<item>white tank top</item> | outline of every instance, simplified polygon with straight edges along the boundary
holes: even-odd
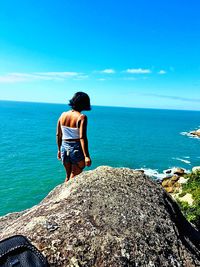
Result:
[[[61,126],[62,135],[62,139],[80,139],[80,132],[78,127],[78,123],[82,114],[78,117],[76,124],[76,128],[66,126],[62,125]]]
[[[62,135],[62,139],[80,139],[80,135],[79,128],[74,128],[61,125]]]

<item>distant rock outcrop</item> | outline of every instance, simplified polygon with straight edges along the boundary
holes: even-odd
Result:
[[[181,189],[181,184],[187,181],[183,176],[186,174],[185,170],[181,168],[174,168],[165,171],[166,175],[166,177],[162,179],[162,181],[161,183],[164,189],[170,194],[179,192]]]
[[[200,235],[183,217],[177,205],[162,188],[140,172],[124,168],[100,167],[92,171],[84,172],[69,182],[58,186],[39,204],[28,210],[18,213],[10,214],[0,218],[0,239],[16,234],[23,234],[29,238],[47,258],[51,266],[90,267],[94,266],[98,267],[139,266],[178,266],[200,266]]]
[[[200,138],[200,129],[194,131],[190,131],[189,133],[191,136],[195,136]]]

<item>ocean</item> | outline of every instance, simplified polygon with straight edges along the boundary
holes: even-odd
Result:
[[[200,139],[190,138],[187,136],[186,132],[200,128],[200,111],[163,110],[113,107],[93,106],[91,112],[84,112],[88,117],[88,132],[89,148],[92,161],[92,166],[84,170],[90,170],[102,165],[107,165],[115,167],[126,167],[136,169],[143,169],[154,178],[163,176],[163,171],[169,168],[177,167],[181,167],[189,171],[194,166],[200,166],[200,154],[199,149],[200,143]],[[65,173],[61,162],[57,160],[56,129],[57,120],[63,111],[68,110],[68,106],[63,104],[28,103],[24,102],[4,101],[0,101],[0,138],[1,142],[0,151],[0,198],[1,202],[0,209],[0,215],[4,215],[10,212],[23,210],[31,207],[37,204],[57,185],[63,182],[65,178]]]

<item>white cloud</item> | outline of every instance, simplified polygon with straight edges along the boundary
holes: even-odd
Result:
[[[56,77],[61,77],[63,78],[75,76],[79,75],[79,73],[75,72],[38,72],[40,73],[35,73],[35,74],[48,77],[53,77],[51,78]]]
[[[121,79],[125,80],[138,80],[138,78],[134,77],[125,77]]]
[[[21,82],[38,81],[43,80],[45,81],[52,80],[56,81],[63,80],[74,77],[78,78],[78,77],[82,78],[83,76],[83,74],[82,73],[72,72],[35,72],[33,73],[10,73],[2,75],[0,75],[0,83],[12,83]]]
[[[89,78],[89,76],[87,75],[78,75],[74,78],[77,80],[84,80]]]
[[[157,73],[161,75],[168,73],[164,70],[161,70]]]
[[[147,74],[151,73],[151,70],[150,69],[146,69],[138,68],[136,69],[127,69],[125,72],[132,74]]]
[[[24,82],[45,81],[64,81],[68,79],[79,80],[85,80],[90,78],[91,73],[71,72],[33,72],[29,73],[11,72],[13,73],[0,74],[0,83],[15,83]],[[138,78],[139,76],[135,77],[138,74],[148,74],[153,72],[149,69],[135,68],[130,68],[124,71],[121,71],[121,73],[125,73],[127,77],[120,77],[125,80],[134,80]],[[92,72],[95,73],[107,74],[109,75],[114,74],[117,72],[113,69],[104,69],[104,70]],[[161,70],[157,72],[158,74],[162,75],[167,73],[165,70]],[[98,80],[103,81],[105,77],[99,77],[100,79]],[[134,75],[129,75],[127,76],[127,74],[136,74]],[[145,75],[139,77],[143,77],[145,80]]]
[[[113,69],[104,69],[106,70],[102,70],[101,73],[112,74],[116,73],[115,72],[115,70]]]
[[[106,81],[106,79],[104,78],[100,78],[96,80],[100,81]]]
[[[152,94],[151,94],[150,93],[148,94],[144,94],[144,95],[157,97],[160,98],[170,99],[174,100],[178,101],[176,100],[191,102],[200,102],[200,98],[191,98],[179,96],[169,95]]]
[[[25,75],[20,74],[12,73],[8,74],[2,75],[0,77],[0,83],[10,83],[23,82],[27,80],[27,79],[31,77],[27,77],[27,75],[23,74]]]

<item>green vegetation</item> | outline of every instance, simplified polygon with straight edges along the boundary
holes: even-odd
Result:
[[[193,223],[200,231],[200,171],[196,171],[186,175],[185,178],[189,178],[187,183],[182,185],[182,191],[179,195],[179,197],[181,197],[188,193],[192,194],[192,197],[194,201],[192,205],[190,205],[186,202],[178,200],[178,203],[183,213],[190,222]]]
[[[178,197],[182,197],[186,195],[186,192],[183,192],[179,193]]]

